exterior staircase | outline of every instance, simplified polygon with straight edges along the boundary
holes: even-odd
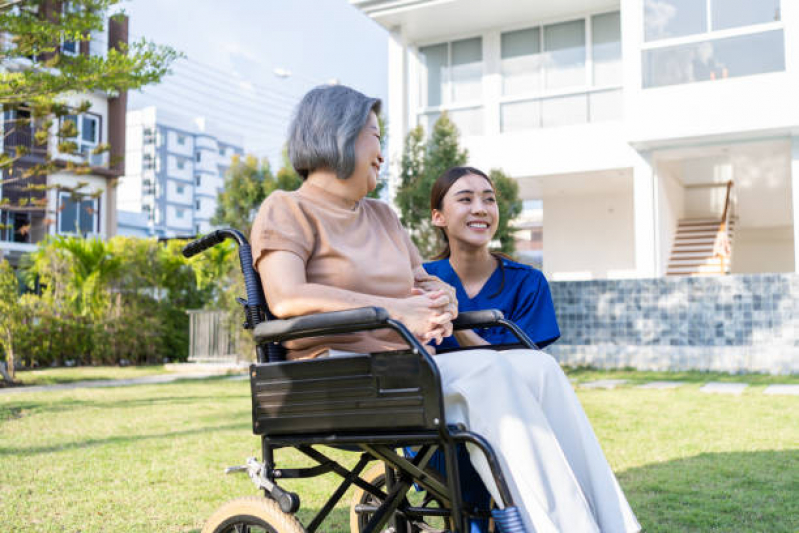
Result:
[[[730,262],[718,253],[717,240],[723,238],[720,234],[720,222],[718,218],[708,219],[693,218],[695,219],[683,219],[679,221],[674,243],[667,269],[666,276],[716,276],[729,274]],[[734,234],[735,218],[730,218],[729,223],[728,239],[731,248]]]

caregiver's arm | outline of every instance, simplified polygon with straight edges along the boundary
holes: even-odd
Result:
[[[268,253],[259,261],[258,268],[270,309],[275,316],[282,318],[324,312],[338,311],[369,306],[384,307],[390,316],[402,322],[415,335],[423,340],[440,339],[448,330],[453,317],[447,309],[450,303],[450,297],[443,291],[428,292],[406,298],[390,298],[364,294],[330,286],[307,282],[304,263],[300,257],[291,252],[276,250]]]
[[[469,329],[470,330],[462,330],[454,331],[453,334],[458,343],[461,347],[474,346],[485,346],[491,344],[478,335],[474,331]]]

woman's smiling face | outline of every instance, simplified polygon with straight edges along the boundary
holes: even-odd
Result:
[[[455,242],[473,247],[482,247],[488,245],[497,231],[497,225],[499,221],[499,215],[496,199],[496,195],[491,183],[483,177],[475,174],[466,174],[457,180],[448,190],[441,203],[441,208],[432,210],[432,218],[433,224],[444,229],[452,246]]]
[[[370,112],[367,121],[355,142],[355,154],[356,164],[352,178],[365,180],[366,189],[364,195],[372,191],[376,188],[379,176],[380,166],[383,162],[380,143],[381,133],[377,116],[374,112]]]

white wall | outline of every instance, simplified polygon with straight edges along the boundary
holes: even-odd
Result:
[[[166,205],[166,225],[170,227],[180,228],[187,231],[193,230],[193,218],[192,214],[193,210],[193,206],[189,205],[185,207],[178,207],[171,205]],[[179,209],[183,209],[183,218],[178,218],[177,213]]]
[[[660,274],[665,273],[673,246],[678,222],[684,215],[684,190],[681,184],[670,167],[666,165],[659,165],[657,171],[658,181],[658,211],[659,217],[658,224],[660,252]]]
[[[733,243],[733,254],[731,268],[732,273],[761,273],[794,272],[794,253],[793,226],[782,226],[784,227],[760,228],[736,228]]]
[[[543,268],[546,275],[552,279],[601,279],[611,277],[629,277],[629,273],[635,269],[634,232],[634,218],[631,187],[630,190],[608,195],[574,196],[555,196],[544,199]]]

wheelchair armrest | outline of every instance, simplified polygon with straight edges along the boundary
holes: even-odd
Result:
[[[504,315],[500,310],[494,309],[485,309],[487,310],[472,311],[460,313],[457,318],[453,321],[453,329],[458,330],[485,327],[499,326],[499,321],[504,320]]]
[[[364,307],[350,310],[322,313],[295,317],[287,319],[276,319],[258,324],[254,330],[254,337],[257,343],[278,342],[304,337],[310,337],[329,334],[353,332],[387,327],[389,319],[389,314],[384,308],[374,307]]]

